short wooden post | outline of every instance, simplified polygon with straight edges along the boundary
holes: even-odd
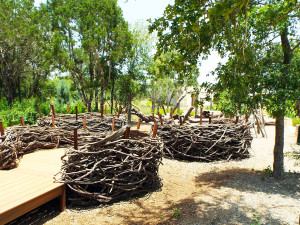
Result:
[[[77,132],[77,128],[74,128],[74,149],[77,150],[78,150],[78,141]]]
[[[115,127],[115,117],[113,117],[112,120],[112,131],[114,131]]]
[[[69,115],[70,113],[70,109],[69,104],[67,104],[67,109]]]
[[[104,110],[104,114],[106,114],[107,106],[105,104]]]
[[[0,119],[0,132],[1,136],[4,136],[5,134],[4,126],[1,118]]]
[[[155,138],[157,133],[158,128],[158,124],[156,123],[155,122],[153,129],[153,133],[152,138]]]
[[[179,116],[180,127],[182,124],[183,126],[183,123],[182,116]]]
[[[170,118],[173,119],[172,106],[170,109]]]
[[[76,120],[78,120],[78,108],[79,107],[75,106]]]
[[[236,119],[235,124],[238,124],[239,120],[239,116],[236,116]]]
[[[39,104],[37,104],[37,108],[39,113],[40,118],[42,118],[42,114],[40,109]]]
[[[117,117],[118,118],[119,118],[121,110],[121,106],[119,106]]]
[[[246,113],[245,118],[245,122],[248,122],[249,117]]]
[[[296,125],[296,128],[298,132],[297,133],[297,145],[300,145],[300,125]],[[299,219],[300,219],[300,218],[299,217]]]
[[[140,129],[141,121],[140,117],[138,120],[137,129],[138,131]]]
[[[200,108],[200,125],[202,125],[203,112],[203,108]]]
[[[88,114],[89,110],[89,105],[87,103],[86,108],[87,106],[87,111],[86,111]]]
[[[159,117],[161,125],[163,126],[163,119],[161,114],[159,114]]]
[[[55,125],[55,120],[53,115],[52,117],[52,126],[54,129]]]
[[[23,126],[25,126],[24,118],[21,116],[20,119],[22,127]]]
[[[52,105],[52,113],[55,119],[55,112],[54,105]]]
[[[213,119],[213,112],[211,112],[211,119]]]
[[[127,126],[126,128],[125,135],[125,139],[129,139],[130,131],[130,126]]]
[[[86,116],[84,116],[83,119],[83,129],[85,133],[86,131]]]
[[[211,124],[211,116],[209,116],[209,124]]]

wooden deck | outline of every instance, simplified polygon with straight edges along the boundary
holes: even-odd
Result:
[[[60,183],[56,183],[53,178],[53,175],[59,171],[61,166],[61,157],[64,153],[64,149],[51,149],[49,150],[42,150],[25,155],[21,160],[18,168],[6,171],[4,170],[0,170],[0,225],[7,223],[20,216],[53,199],[60,196],[60,210],[65,211],[65,185]]]

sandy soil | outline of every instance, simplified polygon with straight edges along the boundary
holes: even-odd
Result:
[[[295,161],[285,156],[285,180],[277,181],[270,176],[268,167],[272,168],[274,139],[274,126],[267,126],[268,138],[254,137],[250,158],[242,161],[207,163],[200,163],[194,162],[190,163],[164,159],[159,172],[163,185],[162,189],[138,199],[134,199],[104,206],[84,208],[76,208],[70,205],[65,212],[59,213],[53,201],[13,222],[12,224],[118,224],[299,224],[300,202],[300,167],[295,165]],[[300,146],[296,145],[295,128],[287,126],[285,138],[285,152],[300,150]],[[143,128],[147,130],[148,126]]]

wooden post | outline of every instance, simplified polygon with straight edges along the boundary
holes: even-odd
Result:
[[[105,104],[104,113],[105,114],[106,114],[107,106]]]
[[[54,116],[52,116],[52,127],[54,128],[55,127],[55,123]]]
[[[119,106],[117,117],[118,118],[119,118],[121,110],[121,106]]]
[[[180,127],[183,123],[182,116],[179,116]]]
[[[89,104],[87,104],[87,114],[89,111]]]
[[[213,119],[213,112],[211,112],[211,119]]]
[[[298,130],[297,135],[297,145],[300,145],[300,125],[296,125],[296,129]],[[300,218],[299,217],[299,219],[300,219]]]
[[[37,108],[39,113],[40,118],[42,118],[41,110],[40,109],[39,104],[37,104]]]
[[[0,132],[1,136],[4,136],[5,134],[3,123],[1,117],[0,120]]]
[[[86,116],[84,116],[83,119],[83,129],[85,133],[86,131]]]
[[[69,115],[70,113],[70,111],[69,104],[67,104],[67,109]]]
[[[101,113],[101,118],[103,118],[103,105],[101,105],[101,111],[100,109]]]
[[[77,128],[74,128],[74,149],[77,150],[78,150],[78,141],[77,132]]]
[[[161,125],[163,126],[163,119],[161,114],[159,114],[159,117]]]
[[[75,107],[76,119],[77,121],[78,119],[78,109],[76,105]]]
[[[211,116],[209,116],[209,124],[211,124]]]
[[[129,139],[130,131],[130,126],[127,126],[126,128],[125,135],[125,139]]]
[[[124,114],[125,116],[127,112],[127,107],[125,107]]]
[[[200,125],[202,125],[203,112],[203,108],[200,108]]]
[[[112,131],[114,131],[115,127],[115,117],[113,117],[112,120]]]
[[[157,133],[158,127],[157,123],[155,123],[153,129],[153,133],[152,138],[155,138]]]
[[[52,113],[55,119],[55,112],[54,105],[52,105]]]
[[[238,124],[239,118],[239,116],[236,116],[236,119],[235,124]]]
[[[20,119],[22,127],[23,126],[25,126],[24,118],[21,116]]]
[[[138,131],[140,129],[141,121],[140,117],[138,120],[137,129]]]
[[[249,117],[246,113],[245,118],[245,122],[248,122]]]

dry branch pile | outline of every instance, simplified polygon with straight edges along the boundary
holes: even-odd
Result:
[[[67,184],[71,191],[68,194],[68,198],[74,203],[83,205],[88,204],[113,202],[122,199],[136,196],[140,194],[155,190],[161,186],[161,182],[158,176],[158,168],[161,162],[163,153],[161,143],[154,139],[132,140],[121,139],[101,144],[97,144],[88,145],[78,150],[71,148],[67,150],[66,154],[62,157],[63,161],[62,170],[55,176],[56,180]]]
[[[51,149],[61,147],[68,147],[74,144],[74,136],[73,132],[64,130],[57,128],[46,127],[32,126],[23,126],[21,127],[11,127],[7,129],[4,137],[5,141],[0,144],[0,169],[11,169],[17,167],[19,159],[25,154],[34,151],[38,149]],[[83,144],[96,142],[105,136],[104,134],[97,136],[84,136],[87,134],[78,134],[78,140],[79,144],[83,145]]]
[[[105,115],[104,114],[102,118],[101,115],[102,114],[93,112],[94,113],[90,113],[78,114],[78,118],[76,121],[76,115],[74,114],[56,114],[55,117],[54,122],[55,120],[55,126],[60,128],[64,130],[68,130],[70,131],[74,129],[74,127],[78,127],[80,129],[84,128],[83,127],[83,121],[84,115],[86,118],[86,131],[90,133],[106,132],[111,130],[112,128],[112,116]],[[49,115],[41,118],[39,118],[36,123],[40,126],[45,127],[51,127],[52,125],[52,114]],[[115,117],[115,130],[119,129],[127,123],[127,119],[123,116],[121,114],[119,118]]]
[[[219,160],[241,159],[249,157],[249,149],[251,145],[252,137],[250,133],[249,124],[207,124],[209,125],[195,126],[171,126],[167,125],[160,128],[157,133],[158,137],[162,139],[164,143],[164,152],[167,157],[176,159],[198,161],[209,162]]]

